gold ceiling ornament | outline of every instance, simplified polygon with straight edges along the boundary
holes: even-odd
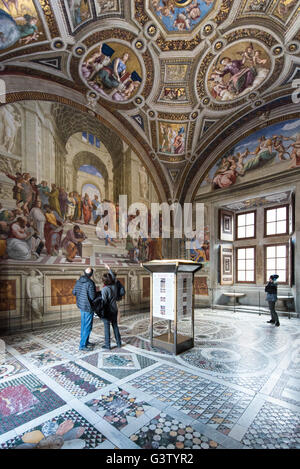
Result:
[[[192,3],[193,0],[175,0],[175,1],[173,0],[176,6],[180,8],[183,8],[187,6],[191,3]]]

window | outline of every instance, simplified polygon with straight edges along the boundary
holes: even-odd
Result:
[[[255,283],[255,251],[256,253],[255,247],[249,247],[245,248],[236,248],[236,281],[239,282]]]
[[[236,215],[236,239],[240,239],[255,238],[256,236],[256,212],[254,211],[252,212],[242,213]]]
[[[276,208],[265,209],[265,236],[271,236],[288,234],[288,213],[287,206],[274,207]]]
[[[285,244],[277,245],[270,245],[265,247],[265,269],[266,281],[268,281],[269,277],[274,274],[278,274],[279,276],[278,283],[287,283],[288,279],[288,246]]]

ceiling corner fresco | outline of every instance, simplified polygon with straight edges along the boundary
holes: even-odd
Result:
[[[155,168],[166,199],[183,199],[191,187],[204,187],[202,181],[212,179],[215,166],[222,156],[220,146],[230,134],[236,147],[235,133],[245,124],[249,134],[258,132],[263,121],[257,117],[278,108],[277,119],[290,118],[299,108],[297,102],[292,113],[290,109],[295,80],[299,79],[300,37],[299,30],[300,2],[294,0],[34,0],[0,0],[0,77],[6,80],[21,73],[69,89],[57,101],[74,99],[89,115],[102,116],[103,110],[120,124],[119,137],[143,150]],[[14,89],[8,101],[17,96],[35,99],[38,91]],[[49,91],[49,99],[56,101]]]

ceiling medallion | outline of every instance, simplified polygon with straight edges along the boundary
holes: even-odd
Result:
[[[276,55],[276,56],[281,54],[283,50],[282,47],[278,46],[273,49],[273,54]]]
[[[290,44],[288,48],[289,51],[291,52],[295,52],[297,50],[297,46],[294,42],[293,44]]]
[[[147,30],[147,31],[149,35],[150,36],[154,36],[156,34],[157,30],[156,26],[152,25],[150,25]]]
[[[144,45],[142,41],[139,40],[135,42],[135,46],[138,50],[142,49]]]
[[[212,25],[208,24],[204,26],[203,31],[205,35],[209,35],[212,31],[213,29]]]

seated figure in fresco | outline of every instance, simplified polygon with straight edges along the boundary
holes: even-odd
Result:
[[[129,58],[129,53],[124,53],[121,58],[117,57],[107,66],[105,66],[100,70],[96,74],[93,78],[97,84],[107,89],[119,88],[122,76],[126,73],[126,63]]]
[[[271,138],[266,139],[263,135],[259,140],[258,146],[254,152],[249,152],[249,154],[255,155],[255,157],[247,161],[244,166],[244,172],[255,169],[261,167],[271,160],[276,157],[277,153],[272,151],[272,145],[273,143]]]
[[[22,261],[35,260],[36,256],[33,255],[32,250],[32,242],[31,244],[32,233],[27,230],[26,223],[24,218],[18,217],[16,221],[11,225],[10,230],[9,238],[7,240],[7,256],[11,259]]]
[[[237,167],[235,159],[233,155],[227,158],[225,157],[222,159],[219,167],[215,173],[213,178],[212,183],[214,189],[221,188],[225,188],[230,186],[235,183],[237,176],[237,170],[236,172]]]
[[[45,205],[45,211],[46,209],[45,215],[46,221],[44,229],[45,244],[48,255],[53,256],[57,256],[60,247],[63,230],[63,221],[59,214],[51,209],[49,205]]]
[[[62,247],[66,252],[66,258],[68,262],[73,262],[76,256],[82,257],[82,243],[87,237],[83,231],[82,231],[78,225],[74,225],[73,229],[68,230],[65,237],[62,242]]]
[[[300,166],[300,133],[298,133],[295,139],[292,137],[289,139],[295,141],[295,143],[291,144],[288,148],[292,147],[292,151],[290,157],[291,161],[292,159],[292,165],[291,163],[290,168],[295,168]]]
[[[27,14],[21,17],[14,19],[11,15],[0,8],[0,30],[1,34],[0,39],[0,50],[8,48],[12,46],[18,42],[22,42],[26,45],[32,41],[36,41],[41,33],[38,33],[37,18]]]
[[[246,89],[253,85],[254,80],[257,74],[255,67],[245,67],[244,60],[233,60],[228,57],[224,57],[220,63],[225,68],[221,71],[217,70],[219,69],[214,69],[214,73],[220,75],[218,76],[223,77],[229,73],[231,77],[227,85],[229,91],[234,94],[238,95]]]

